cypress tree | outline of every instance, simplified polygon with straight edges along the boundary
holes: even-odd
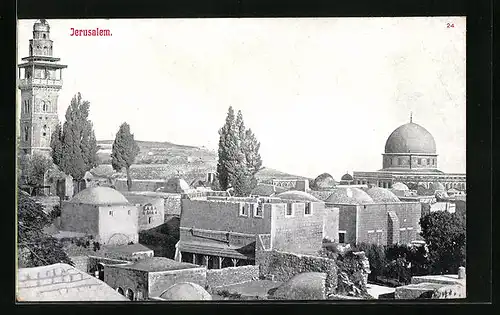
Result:
[[[219,144],[219,160],[217,168],[218,179],[221,189],[226,189],[230,186],[234,188],[236,196],[245,196],[249,195],[257,183],[255,176],[257,172],[261,169],[262,161],[259,152],[260,144],[253,133],[250,129],[246,129],[241,111],[239,111],[235,120],[234,115],[234,110],[230,107],[226,118],[226,122],[219,132],[220,137]]]
[[[221,190],[226,190],[230,187],[233,171],[236,165],[236,157],[238,144],[237,144],[235,120],[233,107],[229,107],[225,124],[219,131],[220,138],[219,141],[218,155],[217,176]]]
[[[55,128],[54,132],[52,133],[50,147],[51,145],[52,150],[51,152],[53,163],[59,166],[62,158],[62,147],[63,145],[61,141],[62,135],[62,128],[60,122]]]
[[[116,135],[115,139],[112,146],[112,152],[111,156],[112,160],[112,166],[115,171],[120,171],[124,168],[126,169],[127,179],[127,185],[129,192],[132,187],[132,180],[130,174],[130,167],[134,162],[136,157],[139,153],[140,149],[134,139],[134,135],[130,131],[130,126],[125,122],[120,126],[119,130]]]
[[[54,163],[58,158],[59,160],[57,164],[64,173],[71,175],[77,181],[82,179],[85,173],[97,165],[97,145],[92,125],[88,118],[90,102],[82,100],[81,93],[77,93],[73,98],[66,112],[62,133],[61,142],[61,153],[59,157],[56,152]]]
[[[259,152],[260,148],[260,144],[251,129],[247,129],[245,132],[245,136],[242,147],[242,151],[244,152],[245,158],[250,179],[250,191],[254,189],[257,184],[256,176],[257,172],[261,170],[262,166],[262,161],[261,156]]]

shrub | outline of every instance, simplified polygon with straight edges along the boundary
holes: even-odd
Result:
[[[451,213],[442,211],[427,214],[420,219],[420,224],[422,228],[421,234],[428,245],[429,253],[429,262],[431,271],[438,274],[449,273],[457,273],[459,266],[465,266],[465,248],[466,236],[465,217],[458,213]]]
[[[383,275],[386,266],[388,262],[386,257],[386,253],[384,245],[369,244],[365,243],[360,243],[356,248],[361,251],[364,251],[367,258],[368,258],[370,265],[370,270],[371,272],[367,278],[371,281],[376,281],[377,277]]]

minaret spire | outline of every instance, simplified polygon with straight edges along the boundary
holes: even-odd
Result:
[[[410,112],[410,123],[412,123],[412,112]]]

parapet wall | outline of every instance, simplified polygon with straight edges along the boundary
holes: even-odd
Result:
[[[247,265],[249,266],[233,267],[229,267],[221,269],[213,269],[207,270],[207,285],[212,288],[215,288],[235,284],[242,283],[259,279],[259,266],[253,265]]]
[[[319,272],[326,273],[326,287],[327,293],[335,293],[337,286],[337,263],[332,259],[307,255],[303,255],[281,252],[273,250],[270,251],[256,250],[256,263],[259,267],[259,274],[263,277],[271,278],[277,281],[286,282],[296,275],[306,272]]]

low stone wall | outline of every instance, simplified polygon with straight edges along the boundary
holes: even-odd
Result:
[[[89,267],[89,257],[87,256],[73,256],[68,258],[73,262],[75,268],[83,272],[88,273]]]
[[[207,270],[207,285],[212,288],[214,288],[251,281],[259,279],[259,266],[251,265],[247,266],[235,267],[230,267],[219,269],[213,269]]]
[[[265,277],[269,277],[276,281],[286,282],[296,275],[306,272],[320,272],[327,274],[325,282],[327,293],[332,293],[336,291],[337,285],[337,265],[335,260],[321,257],[280,252],[274,250],[270,251],[259,251],[256,254],[256,265],[259,265],[260,276]]]
[[[464,285],[457,284],[455,285],[447,285],[440,288],[435,291],[432,296],[432,299],[461,299],[466,298],[466,289]]]

